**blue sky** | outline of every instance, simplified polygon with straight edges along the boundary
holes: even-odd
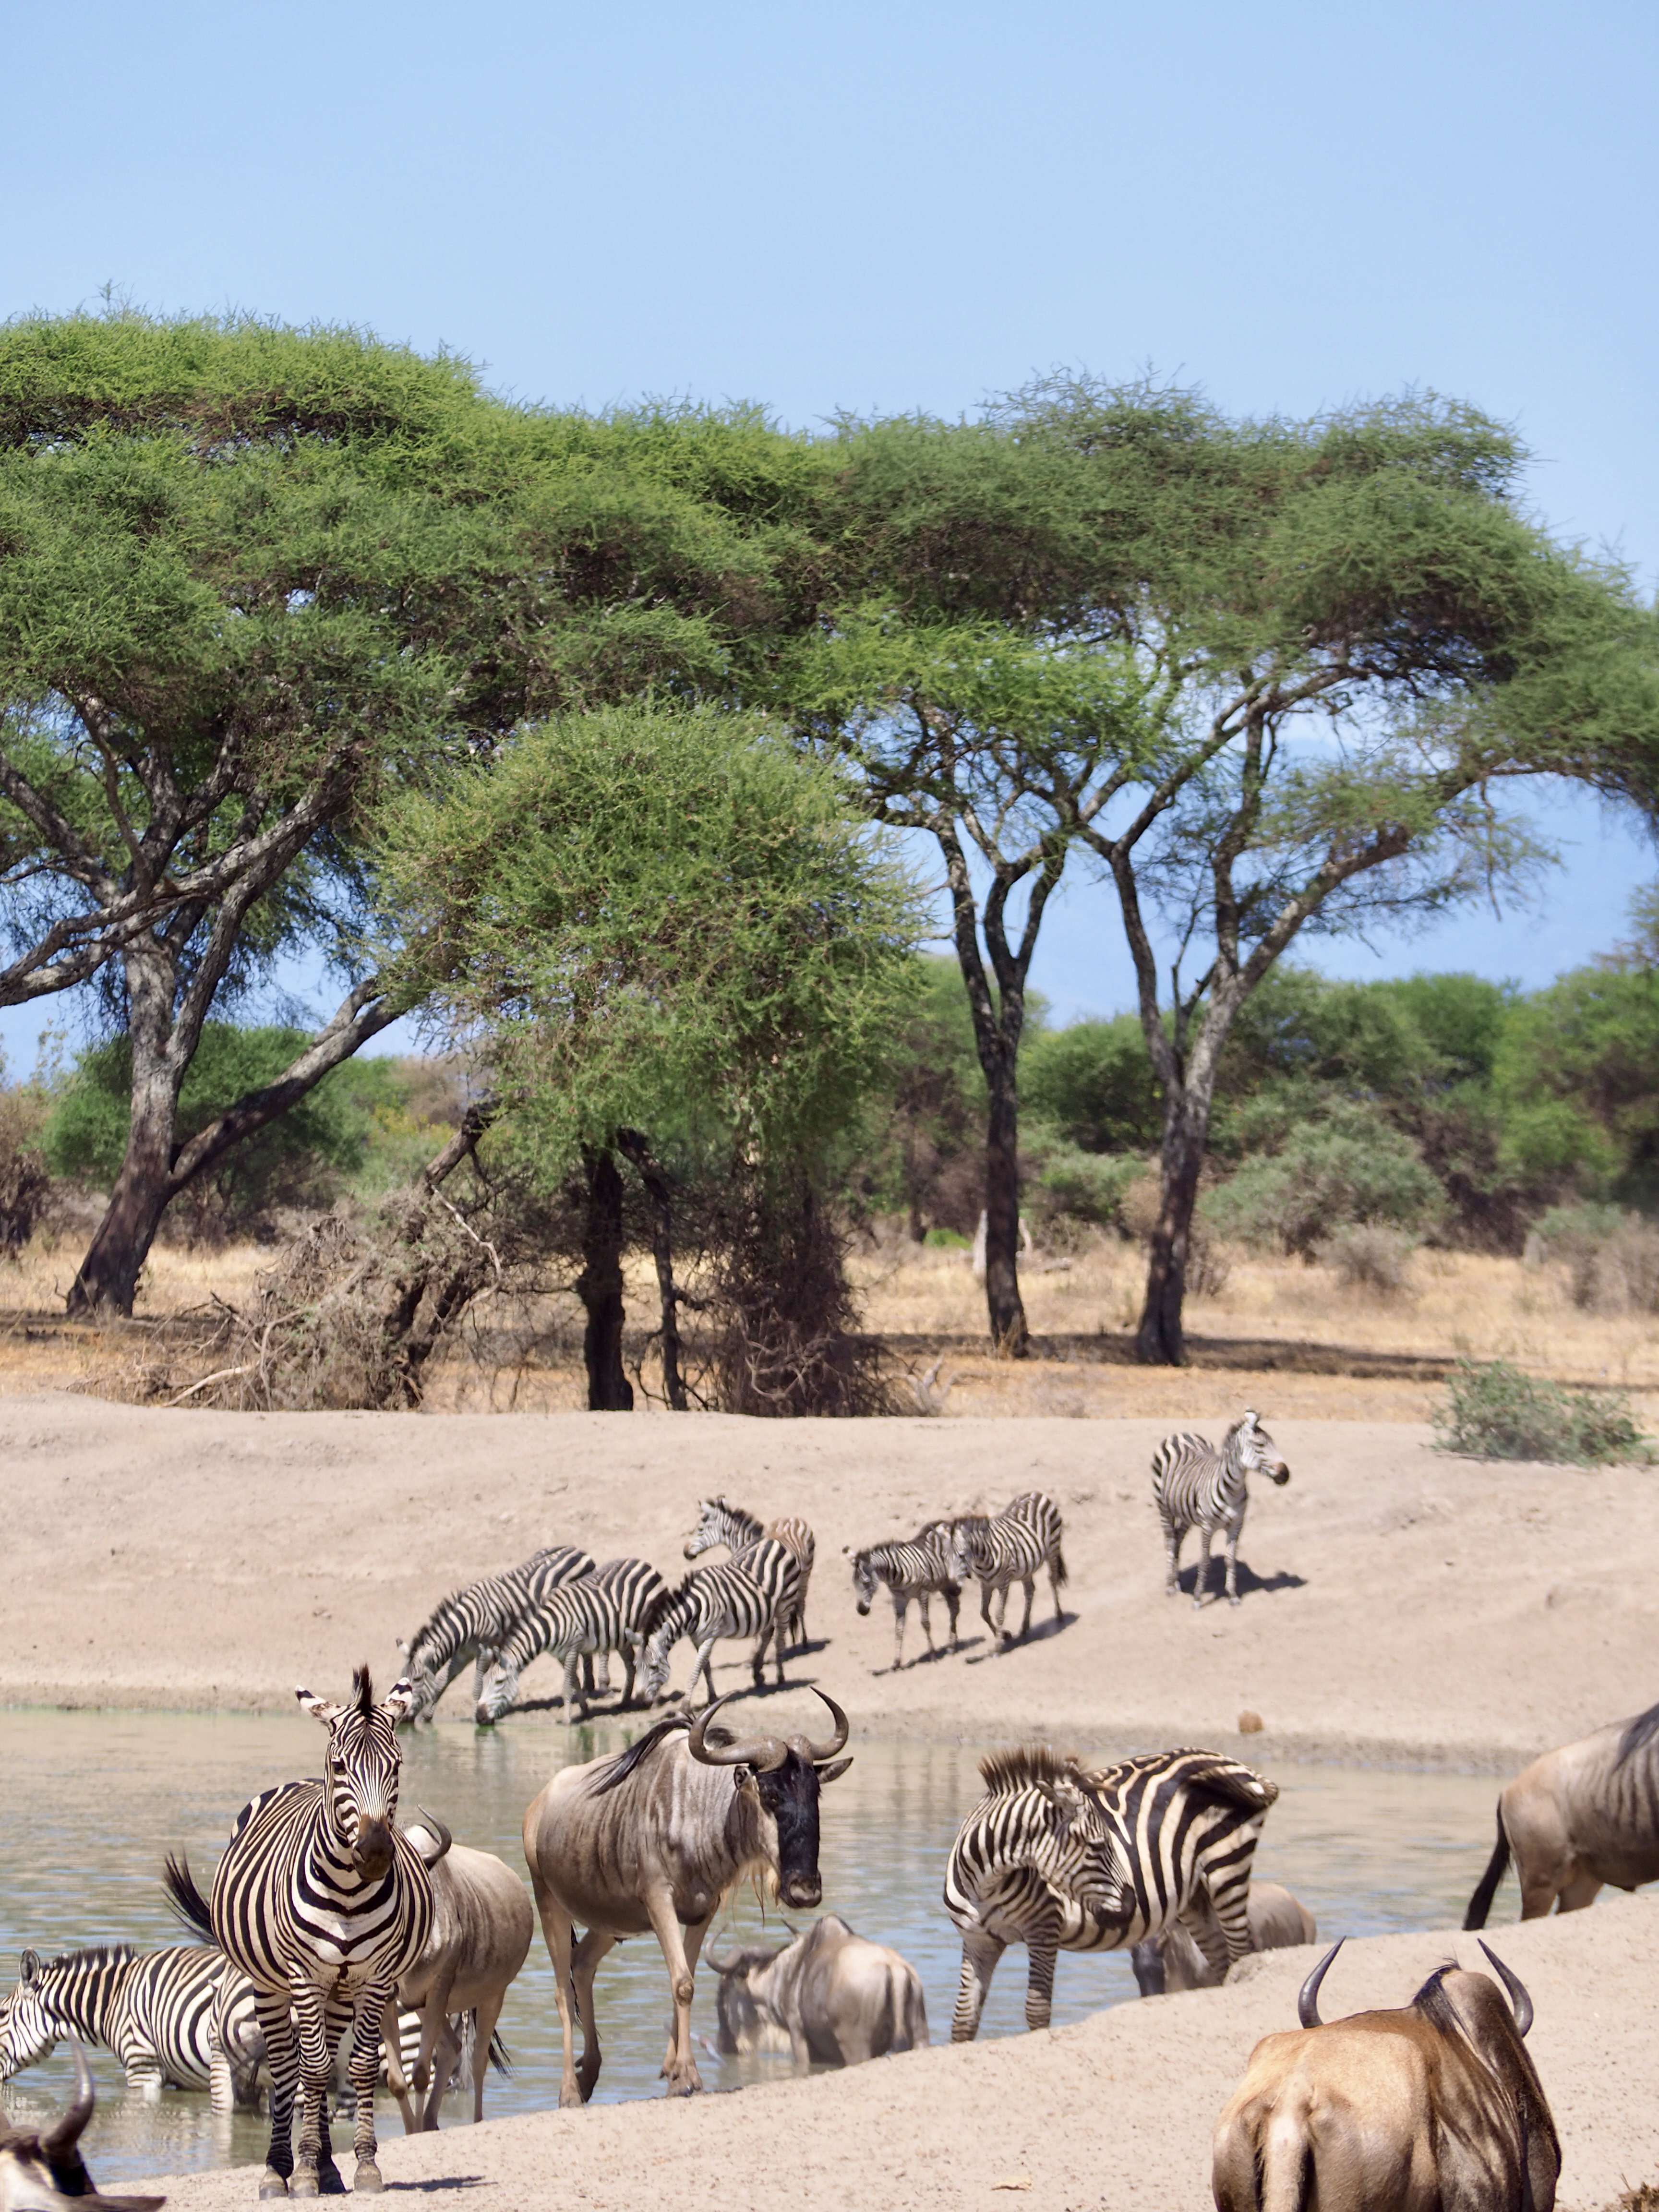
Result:
[[[153,309],[248,307],[291,320],[349,320],[426,349],[448,343],[519,397],[599,405],[650,392],[757,398],[803,425],[843,408],[955,413],[1060,362],[1120,376],[1147,365],[1200,384],[1229,410],[1297,414],[1414,385],[1468,398],[1516,425],[1536,456],[1531,496],[1558,532],[1621,555],[1650,590],[1659,572],[1659,411],[1654,405],[1659,13],[1632,4],[846,4],[813,10],[708,1],[699,7],[298,0],[281,10],[12,0],[4,15],[15,126],[0,139],[0,312],[73,307],[109,283]],[[1530,914],[1444,922],[1428,938],[1319,951],[1344,973],[1458,965],[1538,982],[1617,936],[1630,890],[1654,871],[1646,843],[1588,802],[1547,793],[1540,815],[1568,860]],[[1062,1013],[1123,1004],[1127,981],[1109,904],[1080,881],[1053,920],[1037,977]],[[40,1014],[14,1009],[0,1024],[14,1066],[28,1063]]]

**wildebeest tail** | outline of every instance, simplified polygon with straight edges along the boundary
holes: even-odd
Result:
[[[165,1860],[164,1883],[170,1907],[178,1918],[204,1941],[216,1942],[209,1906],[197,1886],[191,1873],[186,1855],[168,1853]]]
[[[1305,2112],[1279,2109],[1267,2122],[1261,2156],[1260,2202],[1261,2212],[1304,2212],[1312,2178]]]
[[[1505,1830],[1501,1800],[1497,1813],[1497,1838],[1492,1858],[1471,1899],[1463,1923],[1464,1930],[1481,1929],[1486,1926],[1497,1890],[1510,1863],[1510,1847]]]
[[[930,2039],[923,1993],[919,1977],[908,1974],[893,1977],[899,1985],[894,1993],[898,2003],[896,2032],[890,2047],[894,2052],[929,2047]]]
[[[492,2032],[488,2055],[489,2063],[495,2072],[504,2076],[510,2076],[513,2071],[513,2063],[509,2053],[498,2032]]]

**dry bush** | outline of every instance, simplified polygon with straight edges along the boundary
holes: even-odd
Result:
[[[1415,1240],[1400,1231],[1375,1224],[1352,1225],[1340,1231],[1323,1246],[1319,1257],[1334,1272],[1343,1290],[1382,1300],[1395,1300],[1410,1294],[1409,1264],[1416,1247]]]
[[[51,1181],[39,1143],[46,1110],[42,1094],[31,1089],[14,1088],[0,1091],[0,1250],[14,1257],[25,1247],[46,1212],[52,1191]]]
[[[1535,1266],[1550,1260],[1564,1262],[1568,1269],[1571,1298],[1581,1310],[1601,1316],[1659,1312],[1659,1229],[1636,1213],[1621,1215],[1612,1206],[1589,1205],[1553,1209],[1540,1218],[1527,1241],[1526,1263]]]

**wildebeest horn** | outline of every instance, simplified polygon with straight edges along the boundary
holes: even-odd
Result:
[[[814,1762],[820,1762],[832,1758],[844,1747],[849,1737],[850,1726],[844,1711],[826,1692],[814,1687],[816,1692],[829,1708],[837,1732],[832,1742],[822,1747],[802,1739],[798,1746],[805,1758]]]
[[[740,1967],[744,1958],[741,1949],[733,1949],[722,1956],[711,1953],[705,1954],[706,1963],[718,1974],[725,1975]]]
[[[1534,2008],[1528,1992],[1519,1978],[1490,1948],[1482,1938],[1480,1947],[1500,1977],[1510,1996],[1514,2008],[1516,2026],[1518,2035],[1524,2039],[1533,2022]]]
[[[49,2157],[65,2154],[74,2148],[94,2112],[95,2100],[93,2080],[84,2051],[78,2041],[73,2041],[76,2073],[76,2097],[64,2114],[40,2140]]]
[[[417,1807],[420,1822],[433,1837],[438,1847],[429,1858],[423,1853],[420,1854],[428,1867],[435,1864],[449,1852],[453,1844],[453,1835],[446,1824],[437,1816],[433,1814],[423,1807]]]
[[[1319,2016],[1317,2002],[1319,1989],[1327,1972],[1346,1939],[1337,1940],[1306,1979],[1298,1993],[1297,2011],[1299,2023],[1304,2029],[1316,2027],[1323,2025]]]
[[[689,1740],[692,1756],[702,1763],[720,1766],[748,1765],[763,1772],[781,1767],[788,1757],[788,1745],[775,1736],[763,1736],[714,1747],[706,1742],[706,1731],[712,1718],[725,1703],[742,1692],[732,1692],[708,1705],[692,1724]]]

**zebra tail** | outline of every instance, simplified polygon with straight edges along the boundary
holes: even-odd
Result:
[[[1054,1556],[1053,1575],[1055,1586],[1065,1586],[1070,1578],[1062,1552],[1057,1545]]]
[[[1498,1885],[1510,1864],[1510,1847],[1504,1820],[1501,1800],[1497,1813],[1497,1830],[1495,1847],[1490,1862],[1471,1899],[1463,1923],[1464,1930],[1475,1930],[1485,1928]]]
[[[211,1944],[216,1941],[208,1904],[200,1893],[191,1873],[186,1855],[168,1853],[165,1860],[164,1883],[170,1907],[180,1922],[203,1940]]]

